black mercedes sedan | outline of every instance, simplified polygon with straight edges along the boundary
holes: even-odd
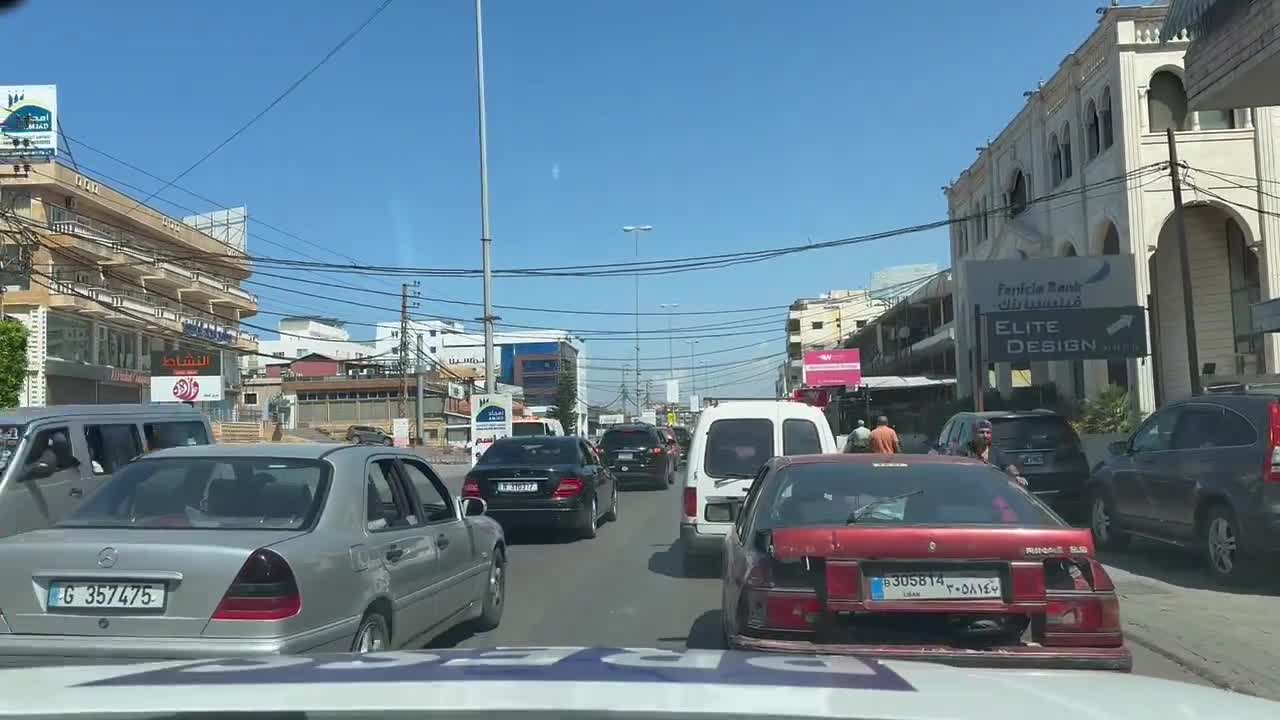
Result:
[[[603,465],[591,445],[577,436],[526,436],[499,439],[488,448],[465,479],[462,491],[463,496],[483,499],[487,505],[487,514],[506,528],[572,529],[583,539],[595,538],[601,520],[616,521],[618,512],[618,492],[614,474]]]

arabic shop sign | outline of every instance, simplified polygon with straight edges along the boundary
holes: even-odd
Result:
[[[194,353],[168,350],[151,352],[151,371],[153,376],[171,377],[190,376],[222,376],[221,355],[220,351],[214,351]]]
[[[982,312],[1068,310],[1127,307],[1137,301],[1134,255],[1046,258],[1026,260],[986,260],[965,262],[962,283],[969,304],[978,306]]]
[[[226,329],[211,324],[187,320],[183,325],[183,334],[190,337],[226,344],[234,343],[236,335]]]
[[[1108,308],[1069,310],[1045,310],[985,313],[986,330],[985,349],[986,359],[991,362],[1021,362],[1142,357],[1147,355],[1146,309],[1137,305]]]

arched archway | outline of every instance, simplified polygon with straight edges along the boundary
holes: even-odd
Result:
[[[1185,207],[1194,325],[1201,372],[1221,376],[1253,375],[1263,372],[1261,336],[1253,334],[1249,307],[1261,298],[1260,260],[1251,245],[1248,227],[1234,210],[1216,204],[1198,203]],[[1175,223],[1171,215],[1161,227],[1156,251],[1150,258],[1153,316],[1153,353],[1155,357],[1157,397],[1164,401],[1187,397],[1191,390],[1186,348],[1187,330]]]

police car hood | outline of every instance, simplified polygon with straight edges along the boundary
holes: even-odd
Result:
[[[1131,675],[1081,671],[972,670],[929,664],[840,657],[759,654],[711,650],[671,651],[629,648],[500,648],[484,650],[394,652],[361,656],[276,657],[247,660],[149,663],[125,666],[40,667],[0,671],[0,716],[163,717],[178,713],[245,713],[286,712],[361,717],[398,715],[441,718],[465,715],[521,717],[682,717],[697,713],[705,718],[821,717],[887,720],[1026,720],[1122,718],[1270,720],[1280,717],[1280,704],[1215,689]]]

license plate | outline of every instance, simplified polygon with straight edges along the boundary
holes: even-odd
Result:
[[[870,595],[872,600],[945,600],[1002,599],[1002,585],[999,577],[968,572],[918,572],[914,573],[896,573],[870,579]]]
[[[1023,459],[1024,464],[1028,466],[1040,466],[1044,465],[1044,455],[1026,455]]]
[[[629,452],[619,452],[617,456],[618,460],[626,460],[628,461],[633,459],[634,457],[633,453]]]
[[[47,599],[47,610],[72,609],[107,609],[160,611],[165,608],[166,586],[162,583],[101,582],[97,583],[53,582],[49,588]]]
[[[512,492],[519,493],[536,492],[539,488],[538,483],[532,482],[505,482],[497,484],[500,492]]]

